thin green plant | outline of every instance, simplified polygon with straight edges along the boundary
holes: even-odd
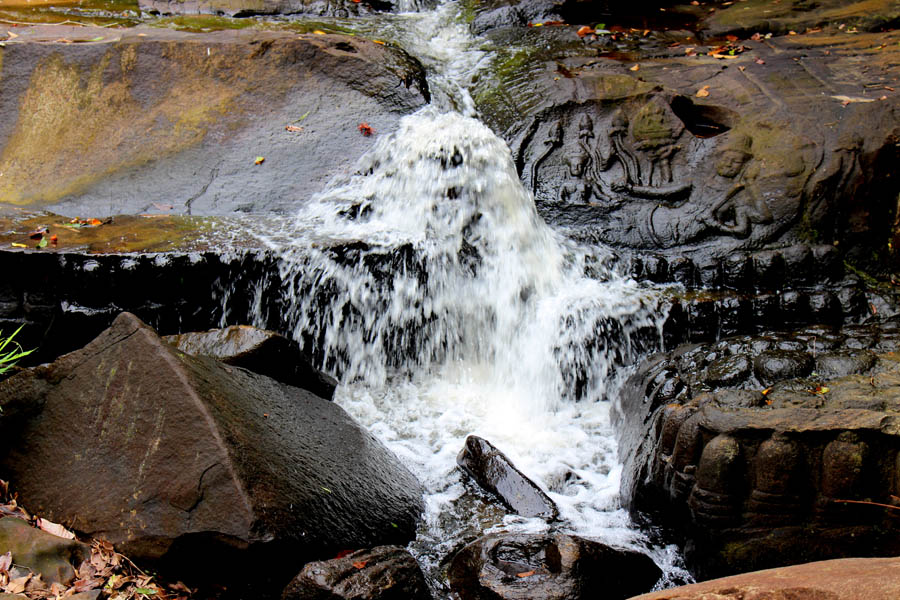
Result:
[[[0,330],[0,376],[14,367],[19,360],[32,353],[36,349],[24,350],[20,344],[14,340],[14,339],[24,326],[24,323],[11,335],[4,338]]]

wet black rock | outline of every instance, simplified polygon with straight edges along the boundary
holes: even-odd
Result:
[[[452,591],[462,600],[570,600],[580,598],[599,598],[618,600],[651,590],[662,575],[661,571],[648,556],[635,551],[618,549],[579,537],[567,535],[492,534],[481,538],[463,548],[453,559],[447,574]]]
[[[477,436],[469,435],[464,446],[457,458],[457,463],[462,470],[470,476],[484,489],[494,495],[511,510],[523,517],[540,517],[550,520],[558,518],[558,509],[555,504],[538,486],[515,467],[509,459],[489,442]]]
[[[308,563],[283,591],[282,600],[431,600],[431,596],[421,570],[413,557],[403,548],[396,546],[381,546],[368,550],[360,550],[335,559]]]
[[[708,343],[688,345],[648,358],[626,384],[612,412],[624,468],[621,491],[623,500],[636,519],[648,519],[684,543],[687,563],[699,578],[830,558],[900,553],[900,525],[892,511],[864,510],[843,501],[874,500],[889,503],[898,490],[896,474],[900,436],[900,363],[896,321],[841,328],[818,325],[792,332],[736,337]]]

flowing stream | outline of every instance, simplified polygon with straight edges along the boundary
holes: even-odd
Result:
[[[434,104],[402,119],[398,130],[383,136],[352,173],[335,181],[279,230],[264,237],[279,253],[285,300],[295,337],[316,354],[324,367],[342,379],[334,400],[390,447],[423,482],[427,490],[425,518],[411,549],[430,573],[437,592],[446,594],[437,574],[450,552],[487,531],[565,531],[650,553],[669,578],[685,578],[673,548],[653,547],[630,522],[618,499],[620,469],[608,414],[609,405],[635,360],[659,344],[663,317],[657,293],[614,271],[612,253],[601,247],[577,246],[540,220],[530,193],[521,185],[507,145],[478,120],[466,86],[488,58],[491,48],[475,47],[464,26],[454,19],[456,6],[449,2],[432,11],[394,15],[378,25],[427,66]],[[484,498],[456,467],[455,458],[470,433],[489,439],[558,503],[562,519],[554,524],[507,514]]]

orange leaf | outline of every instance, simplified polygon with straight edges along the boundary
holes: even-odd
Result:
[[[358,561],[352,563],[352,566],[358,569],[362,569],[367,565],[367,561]]]
[[[706,97],[710,95],[709,89],[710,87],[709,85],[705,85],[696,92],[695,96],[698,97]]]
[[[98,226],[102,224],[103,223],[99,219],[93,218],[89,220],[89,225],[92,226]]]
[[[303,130],[303,128],[298,126],[290,125],[289,125],[285,127],[285,130],[291,132],[299,132]]]
[[[522,572],[517,574],[517,577],[522,578],[530,577],[531,576],[535,574],[535,570],[529,570],[531,571]]]
[[[373,135],[375,131],[367,122],[363,122],[358,125],[358,129],[363,135],[367,137]]]
[[[638,71],[640,68],[639,64],[635,64],[634,66],[629,68],[630,71]]]
[[[585,25],[578,29],[576,33],[579,37],[584,37],[587,35],[595,33],[595,29]]]

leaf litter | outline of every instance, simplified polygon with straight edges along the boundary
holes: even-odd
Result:
[[[42,580],[41,576],[17,565],[11,552],[0,555],[0,592],[23,595],[30,600],[58,600],[83,592],[99,590],[101,600],[145,600],[149,598],[161,600],[191,600],[196,592],[181,582],[163,584],[153,575],[142,570],[126,557],[116,552],[112,544],[102,539],[93,539],[88,542],[91,548],[90,558],[85,560],[77,567],[74,581],[68,586],[57,583],[48,584]],[[9,492],[9,484],[0,479],[0,517],[10,516],[25,520],[33,526],[51,534],[68,539],[76,539],[75,534],[61,525],[39,517],[34,517],[18,505],[16,495]]]

